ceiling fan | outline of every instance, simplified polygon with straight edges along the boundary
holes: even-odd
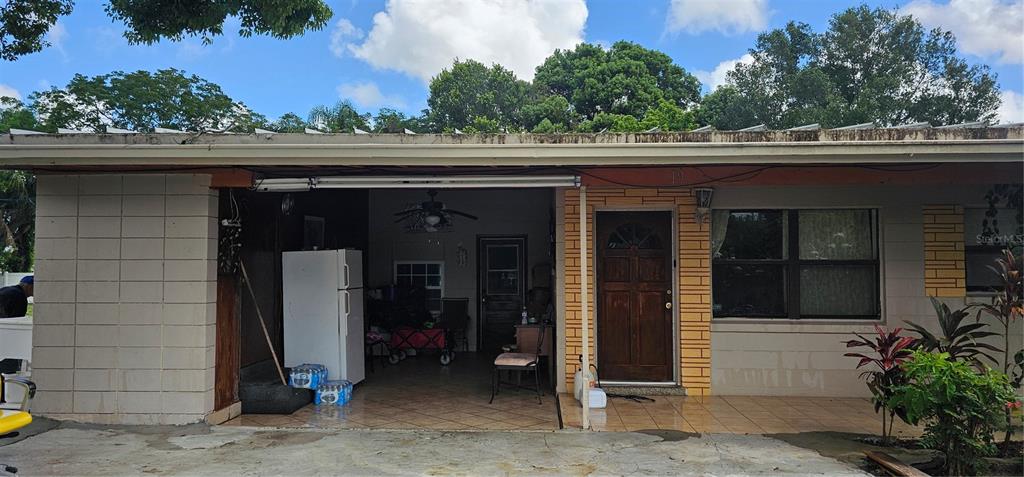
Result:
[[[418,204],[412,204],[404,210],[394,213],[398,218],[395,223],[406,222],[405,229],[411,232],[436,232],[443,228],[453,226],[452,215],[458,215],[473,220],[478,220],[477,216],[456,210],[447,208],[443,202],[435,200],[437,190],[428,190],[427,193],[430,199]]]

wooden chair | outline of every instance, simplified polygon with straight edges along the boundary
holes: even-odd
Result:
[[[544,342],[544,334],[547,327],[541,327],[538,336],[536,347],[527,352],[514,352],[502,353],[495,359],[492,374],[492,393],[488,404],[493,403],[494,398],[498,393],[502,384],[510,385],[519,388],[528,389],[520,385],[522,373],[532,371],[534,375],[535,386],[533,390],[537,393],[538,404],[542,404],[541,397],[543,393],[539,381],[539,368],[538,364]],[[501,381],[501,371],[515,371],[519,373],[517,383],[505,382]]]

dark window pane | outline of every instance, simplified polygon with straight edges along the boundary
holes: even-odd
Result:
[[[493,295],[513,295],[519,293],[518,282],[518,273],[513,271],[492,271],[487,273],[487,293]]]
[[[431,264],[427,264],[427,273],[433,275],[439,275],[440,273],[440,264],[433,263]]]
[[[488,268],[496,270],[514,270],[518,268],[518,246],[489,246],[487,251],[488,257]]]
[[[713,268],[713,311],[715,317],[785,317],[787,313],[785,294],[786,286],[785,267],[781,265],[759,265],[715,264]]]
[[[411,278],[408,276],[398,276],[396,280],[396,283],[398,286],[405,287],[411,286]]]
[[[996,267],[996,260],[1003,257],[1002,250],[1000,247],[972,247],[967,249],[965,257],[966,259],[966,286],[969,291],[992,291],[1000,285],[1001,277],[988,267]]]
[[[433,287],[440,286],[441,278],[439,275],[434,275],[432,276],[428,276],[427,279],[427,286],[431,286]]]
[[[874,265],[811,265],[801,267],[800,276],[800,312],[802,316],[841,316],[872,317],[880,315],[878,274]]]
[[[651,229],[643,225],[630,223],[620,226],[610,234],[608,241],[607,248],[612,249],[626,249],[634,247],[641,249],[661,249],[663,245],[660,237]]]
[[[785,244],[786,216],[783,211],[773,210],[761,210],[757,211],[733,211],[729,213],[727,224],[723,228],[720,223],[715,229],[716,236],[713,240],[715,249],[714,258],[719,259],[781,259],[786,258]]]
[[[426,286],[426,280],[424,276],[413,276],[412,279],[412,285],[418,287],[422,287]]]
[[[419,263],[417,264],[413,264],[412,267],[412,273],[421,275],[426,273],[426,264]]]
[[[410,264],[398,264],[397,267],[397,274],[403,275],[407,275],[410,273],[411,269]]]
[[[875,222],[873,211],[864,209],[855,210],[802,210],[798,212],[799,228],[799,254],[801,259],[810,260],[871,260],[876,258]]]

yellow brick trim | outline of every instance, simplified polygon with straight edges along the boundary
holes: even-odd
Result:
[[[591,243],[589,255],[588,283],[591,288],[589,313],[591,362],[597,362],[593,353],[596,337],[594,331],[596,303],[596,282],[594,274],[594,211],[605,206],[648,206],[660,208],[671,205],[675,209],[677,224],[678,318],[679,351],[678,356],[679,380],[690,395],[709,395],[711,391],[711,336],[710,225],[695,223],[695,201],[689,189],[587,188],[588,239]],[[565,215],[564,219],[565,251],[562,266],[564,270],[565,328],[565,343],[564,370],[567,387],[572,388],[575,374],[579,368],[578,359],[582,349],[582,314],[580,282],[579,193],[576,189],[567,191],[564,196]]]
[[[964,209],[960,205],[924,205],[923,210],[923,220],[925,283],[925,292],[927,296],[942,297],[962,297],[966,295],[965,271]]]

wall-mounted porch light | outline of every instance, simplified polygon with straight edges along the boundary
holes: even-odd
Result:
[[[710,215],[711,211],[711,203],[714,189],[710,188],[694,188],[693,192],[696,198],[695,220],[699,224],[703,224]]]

